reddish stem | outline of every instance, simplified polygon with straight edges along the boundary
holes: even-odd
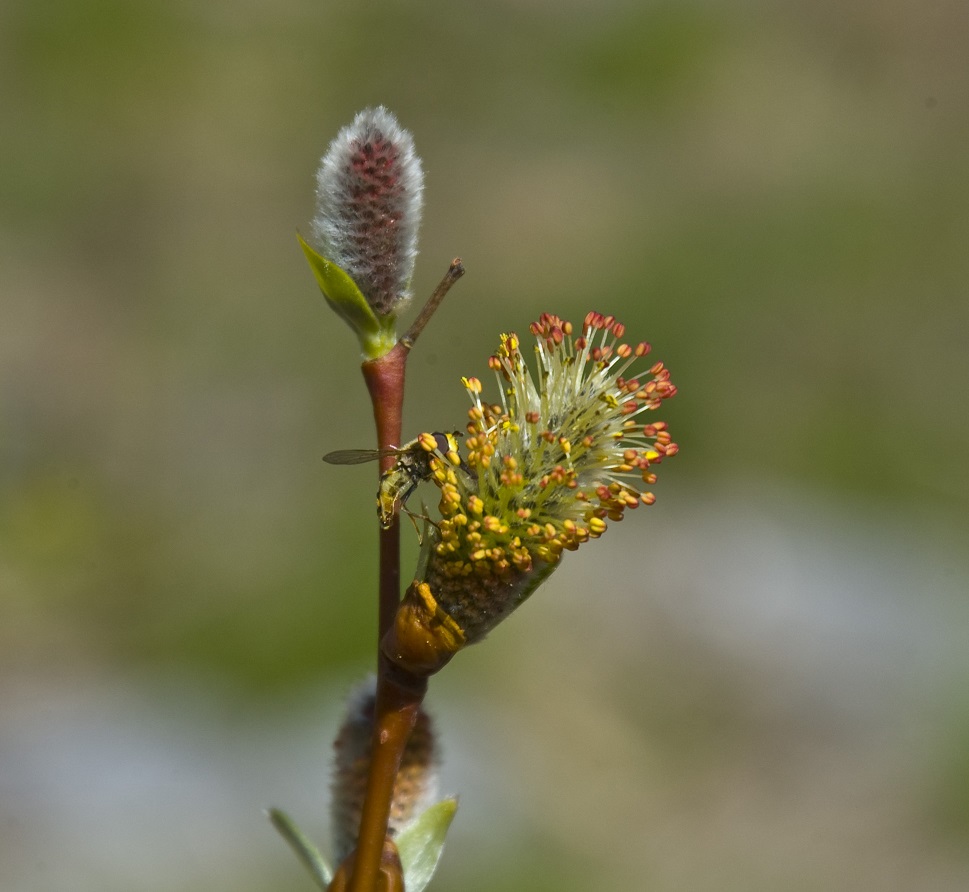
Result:
[[[363,363],[362,370],[372,402],[377,435],[377,449],[384,450],[400,445],[402,436],[402,413],[407,349],[399,342],[393,349],[380,358]],[[400,600],[400,529],[396,516],[390,528],[379,530],[379,546],[378,645],[386,632],[392,625]],[[381,457],[379,470],[381,474],[396,462],[392,453]]]
[[[400,602],[400,527],[396,515],[390,528],[380,530],[379,550],[378,662],[374,728],[370,765],[353,868],[348,887],[349,892],[377,892],[395,783],[403,755],[427,688],[427,679],[415,676],[390,662],[380,651],[380,642],[393,626]],[[460,260],[455,258],[444,278],[407,334],[384,356],[363,363],[362,370],[372,402],[379,449],[384,450],[401,444],[403,403],[406,359],[414,342],[451,286],[465,272]],[[395,463],[395,457],[390,452],[380,460],[381,474]]]
[[[348,892],[376,892],[396,776],[423,694],[402,698],[397,691],[404,690],[393,684],[386,660],[380,656],[379,642],[393,623],[400,600],[400,527],[396,515],[390,527],[379,531],[378,636],[378,658],[374,732],[369,773],[352,873],[349,879]],[[378,449],[385,450],[401,444],[402,414],[407,349],[399,343],[384,356],[363,363],[362,371],[372,401]],[[379,470],[381,474],[395,463],[392,452],[381,457]]]

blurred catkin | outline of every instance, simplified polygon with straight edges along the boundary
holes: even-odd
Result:
[[[347,715],[334,744],[336,755],[333,779],[331,814],[335,861],[339,864],[356,845],[368,777],[372,743],[375,696],[374,680],[370,679],[359,686],[349,698]],[[392,835],[396,835],[436,799],[438,791],[438,754],[432,721],[422,708],[404,753],[395,784],[389,826]]]

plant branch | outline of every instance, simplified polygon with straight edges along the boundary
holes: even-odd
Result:
[[[398,343],[409,351],[450,289],[465,273],[465,269],[460,258],[455,258],[451,263],[449,269],[408,330]]]

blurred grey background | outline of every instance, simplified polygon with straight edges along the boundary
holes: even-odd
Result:
[[[435,890],[507,890],[961,890],[969,888],[969,462],[969,152],[969,20],[963,1],[735,2],[205,2],[5,0],[0,18],[0,889],[182,892],[313,888],[260,812],[282,805],[317,839],[326,835],[328,753],[345,691],[373,663],[374,469],[324,466],[322,453],[373,442],[354,338],[325,307],[294,236],[312,215],[314,170],[331,137],[365,105],[385,103],[413,133],[428,176],[416,294],[428,294],[456,254],[468,267],[410,361],[406,433],[462,426],[467,404],[459,376],[484,373],[498,335],[549,311],[578,321],[590,308],[616,314],[670,366],[681,392],[664,413],[683,451],[661,469],[656,502],[575,555],[521,611],[432,682],[430,700],[446,753],[444,789],[463,798]]]

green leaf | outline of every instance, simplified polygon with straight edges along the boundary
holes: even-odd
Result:
[[[278,809],[272,808],[266,810],[266,814],[273,825],[307,869],[319,887],[326,892],[332,880],[332,872],[320,853],[315,846],[286,813]]]
[[[297,232],[297,237],[317,281],[319,287],[331,308],[356,332],[365,355],[368,359],[375,359],[387,353],[397,342],[395,327],[396,317],[392,314],[385,316],[377,316],[350,275],[334,263],[321,256]]]
[[[401,860],[407,892],[422,892],[432,878],[442,853],[446,835],[457,809],[458,803],[456,798],[449,798],[441,801],[427,809],[397,836],[395,840]]]

